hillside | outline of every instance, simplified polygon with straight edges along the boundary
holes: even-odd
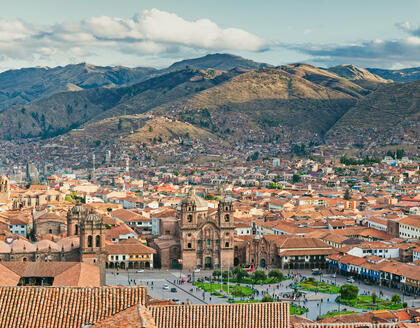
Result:
[[[291,74],[305,79],[316,84],[324,86],[350,95],[354,97],[360,97],[368,93],[368,91],[362,87],[348,79],[340,76],[330,71],[318,68],[311,65],[303,64],[299,63],[295,64],[280,66],[279,68]]]
[[[373,74],[367,70],[353,65],[339,65],[334,67],[329,68],[328,71],[336,74],[341,77],[349,80],[356,84],[357,84],[366,89],[376,89],[380,84],[385,83],[392,82],[377,75]]]
[[[14,105],[24,105],[30,102],[38,100],[59,92],[68,91],[73,91],[103,87],[113,87],[126,85],[140,82],[158,70],[151,68],[130,68],[118,66],[116,67],[101,67],[83,63],[75,65],[60,66],[52,68],[44,67],[25,68],[17,70],[11,70],[0,73],[0,112],[5,109]]]
[[[281,69],[269,68],[264,68],[259,70],[250,71],[235,77],[219,85],[200,92],[189,99],[177,104],[178,108],[186,108],[191,109],[183,114],[184,118],[190,120],[196,110],[205,108],[211,120],[207,125],[215,125],[218,130],[230,129],[248,135],[248,130],[257,126],[261,128],[272,127],[277,125],[300,128],[317,133],[323,133],[343,115],[348,108],[355,104],[355,99],[347,94],[318,85],[299,77],[290,74]],[[158,113],[164,113],[169,110],[169,106],[162,106],[154,110]],[[199,113],[203,113],[201,109]]]
[[[331,131],[353,127],[360,129],[374,128],[378,131],[387,129],[399,126],[405,122],[420,120],[420,81],[407,83],[390,83],[381,85],[373,92],[358,102],[357,106],[352,108],[332,127]]]
[[[0,113],[0,138],[12,138],[42,136],[52,136],[66,132],[92,120],[98,121],[113,116],[144,113],[155,107],[198,92],[222,82],[242,72],[237,69],[226,73],[216,72],[209,74],[205,71],[198,71],[194,69],[190,69],[171,73],[153,78],[129,87],[117,88],[100,88],[71,92],[57,93],[47,98],[28,104],[24,107],[14,106]]]
[[[185,69],[187,65],[199,69],[230,70],[234,68],[249,69],[256,69],[271,66],[271,65],[263,63],[259,63],[237,56],[229,54],[221,54],[218,53],[214,54],[210,54],[203,57],[191,59],[183,60],[175,63],[163,71],[168,72]]]
[[[146,122],[145,125],[126,138],[127,141],[135,143],[144,143],[149,144],[159,142],[171,142],[178,141],[182,139],[199,140],[204,142],[217,139],[214,135],[204,129],[198,128],[190,124],[163,117],[156,117]]]
[[[420,67],[412,67],[414,68],[409,68],[397,70],[373,68],[367,68],[368,71],[385,79],[389,79],[392,80],[396,82],[410,82],[418,80],[420,80]]]

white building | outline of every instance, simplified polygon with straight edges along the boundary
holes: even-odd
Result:
[[[400,219],[399,224],[399,236],[400,238],[411,239],[420,239],[420,216],[414,215]]]

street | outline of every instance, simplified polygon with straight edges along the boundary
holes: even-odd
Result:
[[[181,272],[178,270],[146,270],[141,273],[136,273],[135,270],[125,271],[114,271],[108,271],[106,277],[108,285],[140,286],[146,286],[148,294],[157,299],[166,299],[171,300],[175,299],[177,303],[182,303],[189,302],[192,304],[220,304],[227,303],[227,298],[213,296],[209,293],[199,289],[190,283],[180,283],[180,278],[186,281],[189,275],[193,276],[191,271]],[[328,294],[308,292],[304,292],[306,301],[302,298],[294,301],[289,299],[283,298],[282,300],[293,302],[297,305],[308,307],[308,312],[303,315],[314,321],[319,316],[335,310],[362,311],[368,311],[366,310],[355,309],[335,303],[336,294]],[[365,294],[368,295],[375,291],[379,297],[381,291],[383,294],[382,299],[391,299],[392,295],[397,293],[407,302],[409,307],[416,306],[420,306],[420,300],[405,296],[398,290],[388,288],[381,286],[367,285],[357,281],[353,283],[359,287],[359,295]],[[255,285],[254,288],[259,291],[258,300],[266,293],[281,297],[281,294],[294,291],[289,286],[294,282],[290,279],[277,284],[267,285]],[[338,275],[333,279],[330,274],[324,274],[321,276],[312,276],[317,280],[322,279],[324,282],[340,286],[347,283],[346,277]],[[300,270],[297,272],[291,272],[291,276],[295,276],[299,279],[303,277],[312,277],[311,270]],[[213,271],[209,270],[202,270],[194,275],[195,280],[206,277],[211,277]],[[169,289],[165,290],[163,285],[168,285]],[[176,288],[176,292],[171,291],[172,288]]]

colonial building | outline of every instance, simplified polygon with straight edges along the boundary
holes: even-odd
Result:
[[[154,245],[158,252],[158,257],[161,267],[169,267],[176,268],[182,265],[182,269],[209,268],[228,268],[233,267],[234,251],[234,243],[235,227],[234,223],[232,199],[228,198],[224,198],[219,202],[217,210],[209,209],[208,204],[205,200],[196,195],[192,187],[187,196],[183,198],[177,209],[175,231],[171,234],[164,234],[154,240]]]
[[[24,239],[6,240],[6,242],[0,241],[0,261],[23,262],[82,262],[93,265],[98,266],[100,270],[101,284],[105,284],[105,264],[106,260],[105,243],[105,226],[103,222],[103,218],[93,210],[79,204],[70,209],[67,215],[67,237],[61,239],[57,241],[47,240],[42,240],[35,243],[32,243]]]

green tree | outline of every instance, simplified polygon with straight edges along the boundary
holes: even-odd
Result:
[[[352,285],[348,284],[345,284],[341,286],[340,291],[340,298],[345,300],[349,300],[356,299],[358,295],[359,289],[357,286]]]
[[[403,159],[401,158],[405,156],[405,153],[404,149],[397,149],[396,154],[396,158],[399,159]]]
[[[278,280],[282,280],[283,278],[283,273],[278,269],[273,269],[275,270],[271,270],[268,275],[270,278],[274,278]]]
[[[260,270],[256,270],[252,275],[252,279],[256,284],[258,281],[262,281],[267,279],[267,277],[264,271]]]
[[[121,130],[122,128],[122,118],[119,118],[118,125],[118,130]]]
[[[214,276],[212,277],[219,278],[221,274],[221,270],[214,270],[212,274]]]
[[[298,174],[293,174],[292,181],[294,183],[300,182],[301,180],[301,176]]]
[[[375,291],[373,291],[371,295],[373,305],[374,304],[376,304],[377,299],[377,295]]]
[[[262,302],[274,302],[274,298],[270,295],[269,294],[265,294],[262,298]]]
[[[149,126],[149,132],[153,132],[153,127],[151,126]]]
[[[346,189],[344,196],[345,201],[346,200],[350,200],[351,198],[351,197],[349,189]]]
[[[248,272],[244,270],[244,269],[240,267],[235,267],[233,271],[233,274],[237,280],[237,282],[239,282],[244,278],[248,276]]]
[[[230,276],[231,277],[230,271],[225,270],[225,271],[222,272],[222,276],[225,280],[226,279]]]
[[[397,294],[393,294],[392,297],[392,299],[391,299],[394,304],[402,302],[401,301],[401,297]]]

